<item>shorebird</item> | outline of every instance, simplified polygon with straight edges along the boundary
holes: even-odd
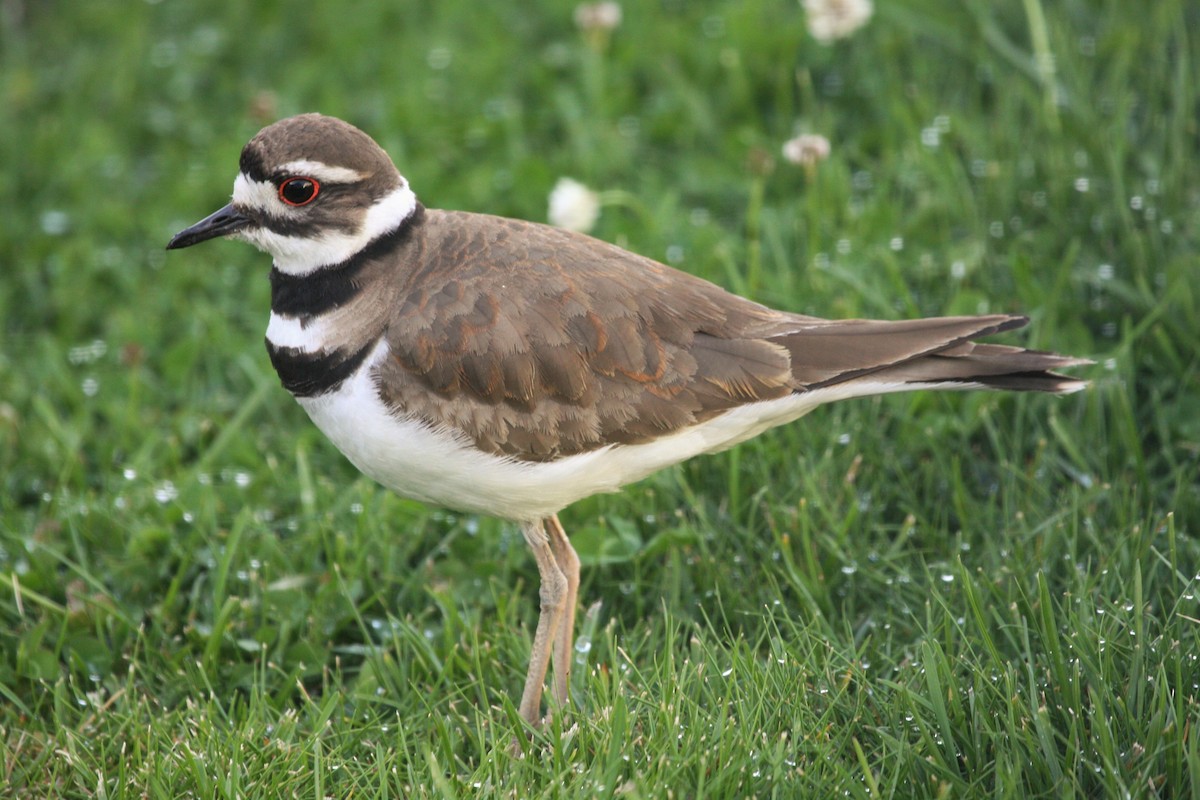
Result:
[[[336,118],[307,113],[270,124],[244,146],[230,204],[173,237],[170,250],[225,236],[251,243],[273,257],[267,349],[279,377],[319,428],[362,473],[404,496],[438,506],[500,517],[518,523],[540,574],[540,611],[518,713],[527,723],[539,726],[545,680],[553,654],[552,699],[559,708],[567,704],[580,563],[556,514],[576,500],[618,488],[692,456],[723,450],[832,401],[898,391],[988,388],[1061,394],[1080,390],[1086,383],[1052,371],[1090,361],[974,340],[1025,325],[1027,318],[1002,314],[889,321],[824,319],[771,309],[695,277],[589,236],[535,223],[479,214],[424,208],[387,154],[366,133]]]

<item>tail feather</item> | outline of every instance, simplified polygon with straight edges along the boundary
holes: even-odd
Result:
[[[980,317],[944,317],[893,322],[858,320],[831,322],[775,338],[789,350],[797,389],[808,390],[849,384],[859,380],[873,384],[913,384],[912,388],[990,388],[1018,391],[1038,391],[1063,394],[1083,389],[1087,382],[1053,371],[1093,363],[1084,359],[1002,345],[978,343],[974,339],[1023,326],[1029,320],[1021,316],[996,315]]]
[[[1063,394],[1079,391],[1087,385],[1086,381],[1060,374],[1054,370],[1090,364],[1090,360],[1064,356],[1053,353],[999,345],[968,342],[947,350],[919,358],[879,371],[874,377],[885,380],[893,379],[906,383],[948,383],[963,384],[962,388],[976,386],[1015,391],[1036,391]]]

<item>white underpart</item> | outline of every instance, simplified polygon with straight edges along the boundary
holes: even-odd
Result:
[[[663,468],[700,454],[725,449],[775,426],[798,418],[819,405],[852,397],[927,388],[956,389],[980,388],[978,384],[915,384],[853,381],[829,388],[739,407],[710,420],[644,444],[613,446],[548,462],[523,462],[478,451],[467,437],[391,412],[380,400],[370,368],[387,355],[386,343],[380,342],[361,368],[336,391],[322,396],[298,399],[313,421],[360,471],[399,494],[442,507],[484,513],[513,520],[533,520],[555,513],[576,500],[601,492],[611,492]]]
[[[280,235],[264,227],[246,228],[232,235],[272,255],[275,267],[285,273],[297,276],[309,274],[322,267],[340,263],[354,255],[375,239],[397,228],[416,209],[416,197],[402,178],[401,186],[375,202],[365,213],[362,224],[353,232],[329,230],[312,237]],[[279,199],[277,186],[268,181],[256,181],[241,173],[235,179],[232,201],[235,207],[251,208],[280,219],[298,218],[304,212],[303,208],[291,207]],[[312,162],[292,162],[321,167],[327,171],[343,170],[348,173],[354,172],[338,167],[330,167]],[[320,174],[319,170],[310,170],[310,174]]]

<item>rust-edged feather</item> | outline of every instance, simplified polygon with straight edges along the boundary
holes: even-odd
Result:
[[[521,460],[546,461],[615,444],[638,444],[704,421],[738,406],[863,378],[914,384],[967,383],[1007,388],[1064,391],[1077,383],[1049,372],[1081,361],[995,345],[973,345],[972,339],[1023,325],[1024,318],[1000,315],[887,322],[859,320],[829,321],[776,311],[727,292],[707,282],[589,237],[532,223],[482,215],[429,210],[411,235],[387,283],[396,290],[384,332],[391,356],[377,367],[382,400],[401,413],[458,430],[483,450]]]

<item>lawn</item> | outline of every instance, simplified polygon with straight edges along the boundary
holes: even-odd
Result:
[[[811,37],[800,2],[627,2],[615,31],[581,32],[571,2],[419,3],[12,2],[0,6],[0,305],[0,798],[798,797],[1200,797],[1200,6],[1190,1],[882,0],[864,28],[829,45]],[[313,109],[352,120],[386,147],[425,204],[545,221],[550,188],[569,176],[599,191],[604,206],[593,234],[781,308],[833,318],[1024,312],[1031,326],[1000,340],[1092,358],[1089,390],[1075,395],[913,394],[838,403],[722,455],[697,459],[567,510],[562,519],[585,563],[573,707],[513,755],[516,707],[537,613],[537,571],[514,525],[427,507],[391,494],[356,474],[279,386],[261,343],[269,306],[268,257],[234,242],[166,254],[169,236],[227,201],[242,144],[269,121]],[[830,157],[807,169],[782,158],[783,142],[802,132],[828,137]]]

